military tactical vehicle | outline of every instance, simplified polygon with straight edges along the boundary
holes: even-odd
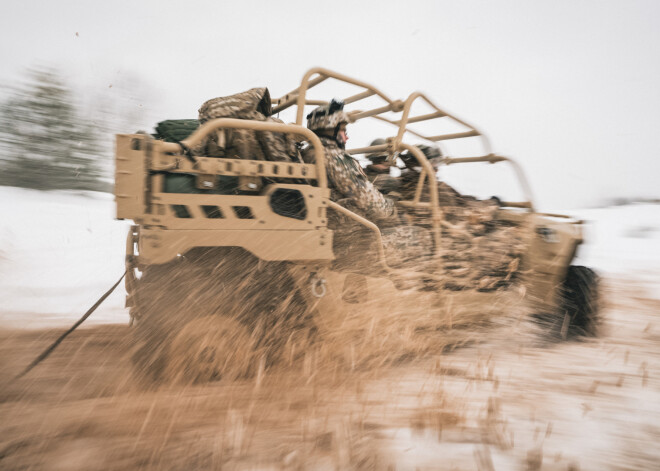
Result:
[[[357,290],[357,296],[345,296],[354,286],[333,287],[331,280],[378,278],[392,281],[391,289],[446,293],[476,301],[475,310],[493,304],[492,297],[515,288],[533,313],[554,313],[555,329],[565,337],[575,331],[593,334],[597,309],[597,276],[588,268],[571,265],[582,239],[581,222],[565,215],[536,212],[524,174],[514,160],[493,153],[485,136],[473,126],[440,108],[423,93],[413,93],[404,100],[395,100],[367,83],[319,67],[307,71],[298,87],[265,105],[265,115],[295,110],[295,122],[287,124],[270,120],[219,118],[200,124],[195,120],[178,123],[188,129],[176,136],[137,134],[116,136],[116,190],[117,218],[134,220],[127,241],[127,304],[144,348],[135,353],[139,363],[159,375],[166,368],[168,347],[179,342],[190,357],[186,361],[214,364],[222,354],[223,374],[231,370],[232,358],[266,348],[271,356],[295,335],[313,335],[315,319],[324,315],[324,304],[340,308],[370,295],[367,288]],[[404,225],[421,230],[432,240],[431,252],[402,264],[383,234],[393,229],[380,227],[331,197],[321,142],[304,124],[305,109],[330,102],[308,98],[310,89],[328,80],[357,86],[359,92],[343,99],[351,121],[374,120],[389,124],[394,133],[383,144],[347,150],[350,154],[387,153],[387,164],[394,167],[402,151],[418,160],[419,178],[412,196],[395,201]],[[442,202],[436,171],[423,152],[407,139],[434,145],[451,141],[477,140],[484,150],[478,155],[459,157],[444,154],[440,166],[458,166],[468,163],[511,166],[527,196],[521,201],[500,201],[488,221],[474,221],[469,212],[457,212]],[[234,131],[281,134],[312,147],[316,161],[307,164],[294,155],[288,160],[273,161],[252,155],[204,154],[208,141],[221,151]],[[518,251],[506,261],[504,272],[485,283],[464,274],[485,262],[484,254],[470,256],[470,223],[490,226],[475,236],[487,242],[489,232],[513,228]],[[428,135],[412,128],[413,123],[425,123],[428,128],[441,121],[452,123],[460,131]],[[432,112],[414,116],[410,109],[419,102]],[[378,106],[362,110],[359,105],[369,98],[383,102]],[[500,253],[486,242],[484,251],[493,256]],[[513,245],[512,231],[498,239]],[[345,224],[356,243],[346,243]],[[196,325],[198,329],[181,338],[188,325]],[[194,372],[211,377],[219,371]],[[458,241],[454,233],[468,228]],[[225,354],[213,348],[222,342]]]

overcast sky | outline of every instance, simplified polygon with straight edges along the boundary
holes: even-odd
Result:
[[[147,126],[166,118],[194,117],[204,100],[266,85],[276,97],[296,87],[307,68],[322,66],[372,83],[394,98],[404,99],[415,90],[423,91],[445,109],[474,124],[489,136],[495,152],[518,159],[530,178],[538,206],[546,209],[592,205],[614,196],[660,197],[660,27],[660,1],[539,1],[338,1],[159,1],[3,1],[3,14],[0,18],[0,81],[6,85],[20,79],[25,69],[40,63],[60,67],[84,96],[105,96],[129,108],[139,108]]]

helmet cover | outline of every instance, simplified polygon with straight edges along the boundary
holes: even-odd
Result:
[[[339,125],[343,123],[348,124],[349,120],[348,116],[343,110],[344,105],[343,101],[333,99],[329,104],[318,107],[307,115],[307,127],[311,130],[316,132],[321,131],[330,131],[334,132]]]

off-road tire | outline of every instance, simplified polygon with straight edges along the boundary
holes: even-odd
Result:
[[[553,313],[536,314],[534,318],[547,332],[551,340],[562,340],[577,339],[583,337],[594,337],[598,335],[600,325],[599,312],[599,277],[592,269],[582,266],[570,266],[565,279],[559,289],[559,301],[557,310]]]
[[[193,384],[224,380],[232,381],[250,376],[253,372],[257,365],[254,357],[257,353],[253,344],[254,340],[251,336],[246,326],[229,317],[211,315],[192,320],[183,326],[168,346],[168,356],[165,368],[164,375],[169,382],[181,384]]]
[[[560,291],[561,297],[560,312],[563,313],[569,325],[564,328],[567,338],[579,336],[597,336],[599,323],[599,277],[592,269],[582,266],[570,266]]]
[[[187,324],[201,318],[212,316],[242,325],[252,340],[251,347],[259,351],[259,356],[266,359],[267,365],[274,364],[282,357],[285,344],[293,337],[304,337],[311,327],[311,322],[305,301],[283,263],[263,263],[244,250],[231,248],[193,249],[176,260],[166,264],[146,267],[136,287],[133,298],[140,315],[135,325],[135,349],[132,357],[136,374],[151,381],[168,381],[172,376],[171,365],[174,360],[170,352],[174,341]]]

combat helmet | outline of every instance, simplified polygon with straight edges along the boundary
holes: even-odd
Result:
[[[366,158],[372,162],[372,164],[380,164],[384,162],[389,156],[388,152],[384,151],[377,151],[366,154]],[[379,145],[383,145],[387,144],[386,140],[381,138],[377,138],[371,142],[370,147]]]
[[[347,114],[343,110],[344,102],[340,100],[332,99],[330,103],[316,108],[307,115],[307,127],[317,134],[324,135],[331,137],[336,141],[339,130],[341,124],[348,124],[350,121]]]
[[[438,147],[421,144],[415,146],[422,151],[425,156],[434,168],[437,168],[440,164],[443,158],[443,155],[441,151]],[[407,151],[399,155],[404,163],[408,168],[419,166],[417,159],[409,152]]]

